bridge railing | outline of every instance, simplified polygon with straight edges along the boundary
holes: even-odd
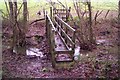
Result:
[[[55,16],[54,21],[57,32],[64,44],[69,51],[70,49],[74,50],[75,46],[75,34],[76,32],[74,28],[73,28],[60,18],[56,15]]]
[[[51,7],[50,11],[51,10],[50,18],[49,15],[47,13],[45,14],[46,28],[46,36],[48,40],[50,46],[50,50],[52,62],[53,67],[55,67],[56,59],[55,61],[56,57],[55,59],[56,54],[67,53],[71,55],[72,57],[73,58],[73,57],[75,46],[75,33],[76,33],[75,29],[70,26],[58,16],[56,14],[53,18],[52,9]],[[56,34],[59,35],[60,38],[64,44],[67,50],[65,51],[55,51],[55,36]],[[72,58],[72,62],[73,60]]]
[[[53,8],[53,15],[57,15],[56,14],[60,16],[65,22],[67,22],[69,17],[69,13],[71,9],[71,7],[67,8],[69,9],[61,8],[63,9],[59,8],[61,9],[55,8]]]
[[[64,21],[63,21],[62,17],[61,19],[58,15],[53,15],[53,10],[52,9],[54,8],[50,7],[50,18],[49,16],[46,12],[46,27],[47,37],[49,40],[49,44],[53,47],[51,47],[53,51],[55,47],[55,45],[54,36],[56,32],[58,35],[59,35],[62,41],[67,49],[68,50],[74,50],[75,46],[75,34],[76,32],[74,28],[73,28]]]

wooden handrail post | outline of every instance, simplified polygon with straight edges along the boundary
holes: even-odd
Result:
[[[46,27],[46,36],[48,39],[48,33],[49,35],[48,30],[48,22],[47,15],[45,15]]]
[[[61,27],[63,30],[63,24],[61,22]],[[61,35],[63,38],[63,33],[61,29]]]
[[[76,31],[74,31],[72,39],[74,43],[72,50],[74,51],[75,47],[75,37]]]
[[[51,37],[51,30],[50,32],[51,26],[49,20],[48,22],[48,27],[47,25],[48,29],[47,27],[48,31],[48,36],[49,44],[51,44],[51,42],[49,41],[51,41],[50,37],[51,39],[50,35]]]
[[[70,6],[69,9],[66,9],[66,22],[68,22],[70,12],[71,8]]]

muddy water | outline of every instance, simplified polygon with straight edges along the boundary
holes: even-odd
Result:
[[[74,60],[78,60],[80,57],[80,47],[78,45],[75,49],[74,58]]]
[[[34,56],[41,57],[41,59],[44,55],[42,54],[44,53],[39,50],[41,49],[35,48],[29,48],[26,50],[26,54],[29,56]]]
[[[100,44],[107,46],[111,45],[113,44],[109,41],[111,40],[105,39],[99,39],[97,40],[96,41],[97,45],[102,45]]]

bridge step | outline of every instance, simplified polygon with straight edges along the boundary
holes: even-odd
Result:
[[[55,59],[56,63],[63,62],[72,62],[73,60],[73,51],[67,50],[67,49],[63,42],[59,36],[60,35],[55,35],[55,46],[56,44],[55,51],[56,51],[55,54]]]
[[[71,51],[57,51],[55,55],[55,61],[58,62],[72,62],[73,60],[73,52]]]
[[[60,55],[60,56],[56,58],[56,61],[57,63],[62,62],[72,62],[74,60],[70,58],[62,55]]]

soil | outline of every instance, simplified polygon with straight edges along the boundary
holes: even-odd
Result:
[[[111,30],[110,22],[108,21],[101,21],[101,24],[93,25],[95,26],[94,30],[97,37],[95,38],[98,40],[104,39],[105,41],[97,45],[97,49],[95,49],[92,51],[87,51],[81,50],[80,55],[80,60],[75,62],[75,64],[72,68],[68,69],[56,69],[52,68],[52,67],[49,50],[49,45],[47,44],[47,40],[45,36],[45,26],[44,22],[39,22],[30,26],[27,35],[28,47],[36,47],[40,49],[43,53],[44,57],[31,57],[27,56],[19,55],[16,53],[12,53],[9,49],[9,47],[4,47],[2,55],[3,61],[3,78],[106,78],[106,77],[110,78],[114,78],[118,77],[118,65],[117,60],[118,62],[117,54],[117,50],[111,50],[110,52],[110,49],[116,49],[116,42],[115,38],[117,38],[117,30],[118,29],[114,28]],[[9,38],[6,36],[7,37],[3,37],[3,46],[8,45],[6,44],[5,44]],[[39,42],[33,37],[36,35],[37,35],[41,38]],[[100,34],[100,32],[104,32],[109,30],[110,34]]]

